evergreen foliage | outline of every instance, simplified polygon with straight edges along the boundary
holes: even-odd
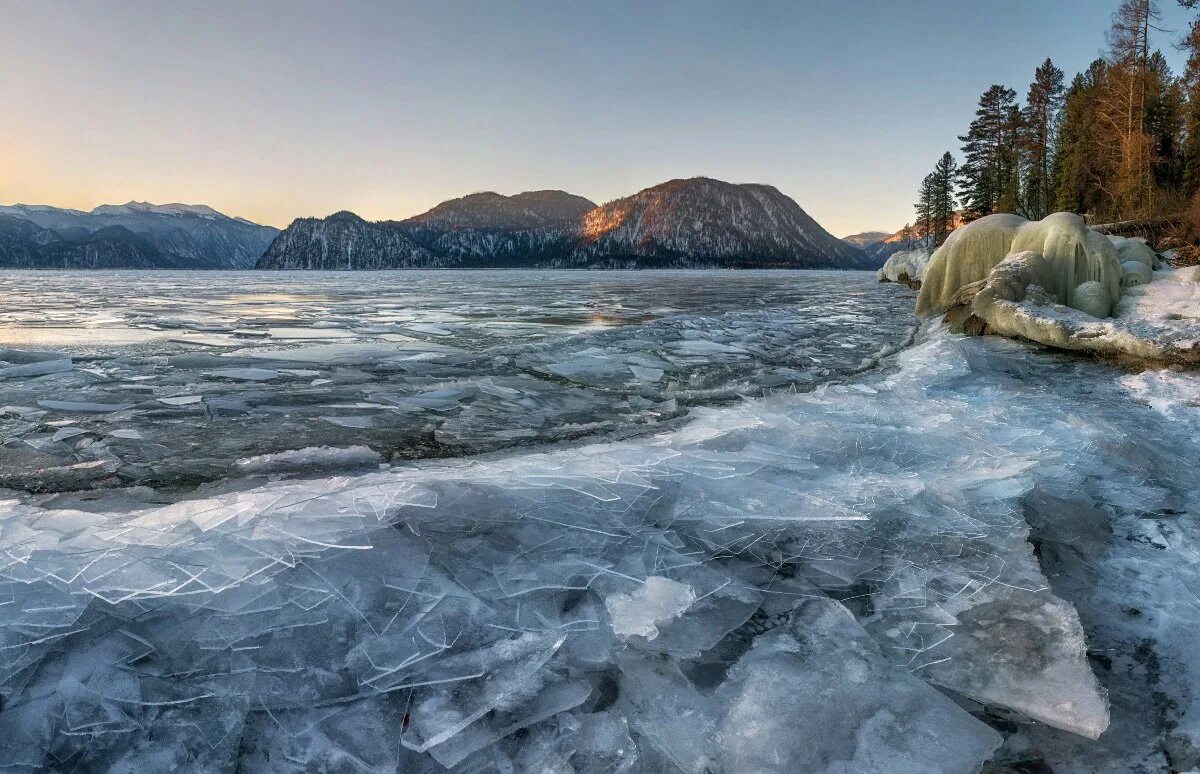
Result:
[[[1104,56],[1066,83],[1065,75],[1049,58],[1036,68],[1022,104],[1018,104],[1016,91],[1003,84],[992,84],[980,97],[973,121],[960,139],[962,163],[956,179],[964,223],[992,213],[1011,212],[1039,220],[1056,211],[1077,212],[1095,223],[1179,214],[1200,200],[1200,19],[1196,20],[1178,45],[1190,55],[1183,74],[1173,75],[1163,54],[1151,46],[1160,12],[1155,0],[1120,0],[1115,9]],[[939,234],[942,223],[954,224],[954,214],[944,221],[936,206],[943,203],[937,169],[921,184],[915,231],[920,237]],[[1200,9],[1200,0],[1177,0],[1182,7]]]
[[[917,217],[915,229],[917,237],[922,240],[926,240],[931,247],[935,248],[941,245],[954,228],[955,220],[955,186],[959,171],[957,163],[951,153],[946,152],[937,162],[932,172],[925,177],[919,190],[918,201],[915,208]],[[908,224],[905,228],[906,241],[911,239]]]

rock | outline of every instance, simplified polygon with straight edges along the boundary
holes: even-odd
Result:
[[[956,293],[965,286],[987,280],[992,270],[1008,257],[1021,253],[1036,253],[1044,259],[1038,266],[1038,285],[1053,295],[1059,303],[1074,306],[1077,302],[1087,306],[1083,311],[1098,317],[1108,317],[1112,304],[1120,297],[1121,267],[1117,250],[1108,238],[1088,229],[1080,217],[1070,213],[1056,213],[1040,221],[1031,222],[1012,214],[1000,214],[984,217],[954,232],[931,258],[917,305],[917,314],[923,316],[941,313],[954,304]],[[1097,282],[1104,294],[1093,288],[1078,294],[1075,289],[1088,282]]]

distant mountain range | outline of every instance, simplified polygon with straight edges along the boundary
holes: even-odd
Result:
[[[873,260],[881,265],[893,254],[900,252],[929,246],[929,242],[919,224],[892,233],[877,231],[870,231],[843,237],[842,241],[858,248]],[[957,228],[964,223],[962,211],[958,211],[954,215],[951,228]]]
[[[907,231],[903,230],[892,233],[871,231],[844,237],[843,241],[858,248],[873,259],[882,262],[895,253],[910,249],[914,249],[923,245],[925,240],[916,237],[914,231],[911,229]]]
[[[842,241],[861,249],[877,243],[890,236],[889,232],[877,231],[868,231],[843,237]]]
[[[158,204],[130,202],[124,205],[102,205],[89,212],[41,205],[0,206],[0,268],[141,268],[242,269],[252,268],[279,230],[228,216],[204,205]]]
[[[149,239],[122,226],[108,226],[93,232],[82,229],[65,229],[61,232],[42,227],[31,221],[0,213],[0,268],[46,269],[50,268],[73,269],[111,269],[197,268],[189,262],[159,250]]]
[[[347,211],[321,219],[298,219],[276,237],[257,264],[262,269],[350,269],[522,267],[561,268],[872,268],[882,264],[828,233],[788,197],[769,185],[734,184],[706,178],[673,180],[601,206],[563,191],[533,191],[509,197],[487,191],[446,202],[423,214],[403,221],[369,222]]]
[[[369,222],[346,210],[324,218],[299,218],[283,231],[225,215],[205,205],[130,203],[98,206],[89,212],[39,205],[0,206],[0,268],[326,269],[333,270],[428,268],[812,268],[873,269],[884,261],[832,236],[788,197],[770,185],[729,183],[707,178],[671,180],[601,206],[585,198],[558,190],[532,191],[509,196],[486,191],[443,202],[427,212],[405,220]]]

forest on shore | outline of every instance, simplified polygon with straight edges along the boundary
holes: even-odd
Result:
[[[1079,213],[1091,224],[1128,224],[1126,229],[1149,237],[1159,249],[1173,248],[1188,263],[1200,259],[1200,83],[1200,15],[1183,35],[1160,27],[1160,10],[1155,0],[1122,0],[1114,12],[1103,55],[1067,82],[1063,71],[1049,58],[1036,68],[1022,104],[1014,88],[994,83],[980,97],[973,121],[961,137],[960,157],[946,151],[919,186],[915,223],[904,226],[908,239],[938,247],[956,226],[993,213],[1014,213],[1036,221],[1057,210]],[[1189,54],[1183,74],[1173,74],[1161,50],[1151,44],[1159,38]],[[1186,9],[1198,8],[1200,0],[1174,0]]]

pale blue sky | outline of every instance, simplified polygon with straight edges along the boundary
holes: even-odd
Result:
[[[31,202],[83,207],[132,199],[200,203],[274,225],[346,208],[372,219],[408,217],[450,197],[487,189],[510,193],[536,188],[562,188],[601,202],[674,177],[705,175],[733,181],[774,183],[838,236],[873,228],[896,229],[909,219],[915,185],[944,149],[956,149],[980,92],[995,81],[1024,92],[1037,64],[1050,55],[1070,76],[1100,54],[1114,0],[895,0],[760,2],[225,2],[67,2],[0,0],[0,203]],[[1163,0],[1164,26],[1183,32],[1189,16],[1172,1]],[[1158,34],[1157,41],[1177,69],[1183,64],[1172,35]]]

